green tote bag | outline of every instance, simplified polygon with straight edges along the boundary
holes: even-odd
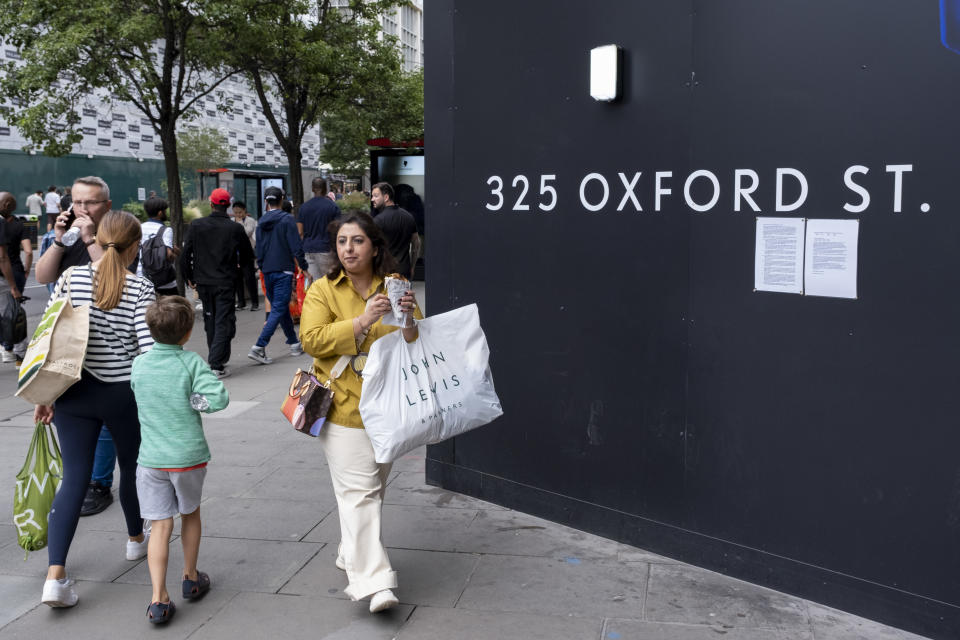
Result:
[[[13,521],[17,531],[19,545],[28,552],[42,549],[47,545],[48,517],[54,497],[62,479],[62,461],[59,446],[50,426],[38,421],[24,465],[16,477]]]

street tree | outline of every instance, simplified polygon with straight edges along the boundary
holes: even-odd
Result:
[[[199,100],[214,91],[230,74],[223,70],[220,41],[229,36],[229,25],[209,17],[222,15],[226,0],[157,0],[151,3],[134,0],[85,0],[76,4],[57,0],[0,0],[0,30],[7,44],[18,48],[22,60],[5,64],[0,91],[9,104],[2,112],[7,121],[16,126],[29,142],[27,149],[38,148],[50,156],[66,155],[82,138],[80,110],[84,104],[108,102],[132,104],[148,120],[160,141],[164,156],[171,220],[178,246],[183,236],[182,202],[176,134],[178,124],[192,116]]]
[[[382,38],[379,24],[382,13],[401,4],[403,0],[350,0],[348,7],[334,7],[329,0],[276,0],[272,2],[247,0],[234,4],[234,11],[242,10],[243,28],[239,29],[232,50],[234,67],[245,72],[257,94],[265,117],[288,161],[291,195],[297,207],[303,202],[304,191],[302,176],[303,154],[301,146],[306,131],[317,125],[324,114],[377,98],[377,85],[400,73],[400,57],[393,38]]]

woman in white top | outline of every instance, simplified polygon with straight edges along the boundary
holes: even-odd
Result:
[[[58,398],[53,406],[36,406],[35,419],[48,423],[55,420],[63,461],[63,478],[50,512],[48,532],[48,572],[41,601],[53,607],[74,606],[78,599],[72,580],[67,579],[65,563],[89,480],[101,425],[107,425],[115,444],[120,467],[119,495],[126,522],[129,539],[126,546],[126,559],[135,561],[146,555],[149,533],[144,534],[136,488],[136,463],[140,441],[140,428],[134,396],[129,381],[133,358],[154,344],[144,318],[146,307],[156,298],[151,282],[130,273],[126,268],[136,256],[140,245],[141,227],[134,215],[124,212],[111,212],[102,217],[95,240],[104,251],[103,256],[92,264],[69,269],[60,277],[51,301],[68,292],[73,306],[90,305],[89,337],[81,379]]]

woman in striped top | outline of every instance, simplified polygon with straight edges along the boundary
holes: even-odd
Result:
[[[128,271],[126,266],[133,262],[140,245],[141,229],[138,219],[126,212],[109,212],[101,219],[95,239],[104,251],[103,257],[89,265],[69,269],[59,278],[55,292],[69,291],[72,306],[90,305],[89,337],[81,380],[70,388],[51,406],[36,406],[35,419],[48,423],[55,418],[63,460],[63,478],[50,512],[48,534],[48,572],[41,601],[53,607],[72,607],[78,600],[72,581],[67,579],[65,568],[66,557],[74,535],[93,464],[94,454],[101,425],[107,425],[115,444],[120,467],[119,497],[124,514],[129,538],[126,549],[127,560],[136,560],[146,555],[148,534],[144,533],[135,483],[136,463],[140,442],[140,428],[136,404],[129,380],[132,360],[154,344],[144,318],[146,307],[156,298],[152,284]]]

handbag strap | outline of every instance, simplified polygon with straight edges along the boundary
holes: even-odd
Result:
[[[65,270],[58,282],[58,286],[53,293],[52,299],[59,299],[64,298],[69,299],[70,295],[70,283],[73,271],[77,268],[73,266]]]
[[[332,369],[330,378],[331,380],[338,379],[342,374],[345,370],[351,360],[352,356],[346,355],[342,355]]]

